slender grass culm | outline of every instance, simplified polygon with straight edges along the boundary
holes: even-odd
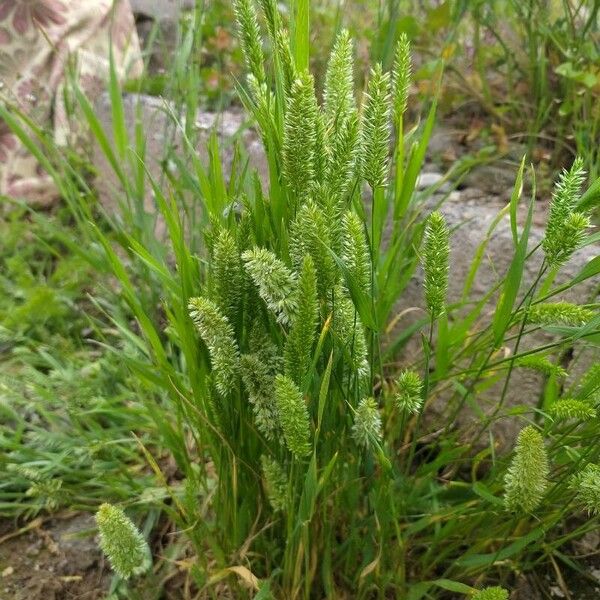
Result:
[[[185,159],[166,161],[165,188],[146,176],[142,159],[143,130],[130,142],[123,122],[114,121],[119,138],[132,152],[136,185],[128,179],[84,96],[77,98],[123,184],[125,217],[96,224],[80,198],[86,184],[60,156],[48,140],[23,123],[16,112],[0,106],[0,117],[44,160],[67,201],[85,243],[60,238],[65,245],[118,282],[112,317],[119,360],[128,366],[156,432],[152,447],[139,441],[157,486],[140,496],[137,506],[165,514],[176,542],[160,559],[177,565],[199,597],[272,598],[373,598],[506,600],[518,573],[578,565],[569,543],[599,526],[600,446],[597,441],[600,371],[596,362],[600,325],[596,298],[561,294],[599,276],[600,260],[594,257],[575,277],[558,278],[572,254],[595,243],[587,212],[595,198],[582,190],[583,168],[579,160],[557,178],[545,236],[536,246],[531,235],[535,191],[520,222],[525,160],[517,174],[514,192],[502,215],[509,215],[513,255],[508,269],[482,299],[469,293],[499,217],[473,259],[461,302],[450,298],[448,280],[455,251],[443,206],[431,213],[415,187],[435,120],[440,69],[436,70],[425,118],[409,127],[410,46],[404,35],[399,40],[391,73],[374,64],[361,96],[355,91],[352,41],[347,31],[338,32],[323,81],[309,73],[309,1],[297,0],[287,16],[279,13],[276,0],[259,0],[260,15],[251,0],[234,0],[248,76],[238,83],[238,94],[263,143],[268,171],[264,180],[236,162],[228,182],[212,135],[206,166],[186,140]],[[150,565],[146,541],[119,507],[104,504],[97,515],[101,545],[120,579],[141,576]],[[423,301],[415,323],[402,331],[398,303],[420,264],[424,268]],[[509,406],[504,400],[512,376],[526,369],[541,381],[539,394]],[[145,184],[151,191],[168,239],[162,244],[144,218],[132,218]],[[595,353],[591,368],[568,361],[585,351]],[[153,453],[169,453],[176,468],[167,473]],[[529,261],[536,265],[537,279],[528,281]],[[505,423],[520,433],[501,438]],[[113,80],[113,101],[121,99]],[[573,383],[572,363],[580,374]]]

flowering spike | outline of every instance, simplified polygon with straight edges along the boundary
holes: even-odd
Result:
[[[325,80],[324,95],[324,110],[327,126],[335,130],[340,125],[346,122],[354,109],[353,45],[347,30],[342,30],[337,37],[328,63]]]
[[[585,402],[581,400],[569,398],[556,401],[552,404],[549,410],[550,415],[557,421],[567,420],[588,421],[596,418],[597,414],[596,409]]]
[[[254,248],[244,252],[242,256],[246,269],[258,290],[259,294],[266,304],[268,308],[276,314],[279,323],[288,324],[295,313],[297,308],[297,298],[296,293],[297,285],[295,276],[282,261],[277,258],[273,252],[263,248]]]
[[[539,303],[530,307],[527,313],[527,322],[542,325],[556,325],[579,326],[583,325],[594,317],[595,313],[591,310],[578,305],[566,302],[556,302],[552,303]]]
[[[352,428],[353,438],[358,445],[368,448],[381,441],[382,433],[382,428],[381,419],[376,401],[372,398],[364,398],[358,405],[354,418],[354,423]]]
[[[236,383],[239,366],[239,354],[233,328],[228,320],[220,311],[215,303],[205,298],[199,297],[190,299],[188,306],[190,315],[210,353],[215,386],[221,395],[226,395],[233,390]]]
[[[484,589],[478,591],[473,595],[472,600],[508,600],[508,592],[504,589],[500,587],[497,586],[493,587],[488,587]]]
[[[505,477],[505,506],[512,511],[522,511],[528,513],[532,511],[540,504],[547,487],[547,479],[549,472],[548,460],[542,436],[533,426],[527,426],[519,434],[513,459]]]
[[[581,188],[585,175],[582,158],[577,157],[570,170],[562,172],[555,186],[550,206],[550,211],[544,239],[542,241],[542,246],[549,264],[554,267],[559,266],[567,260],[580,244],[590,223],[589,218],[582,213],[575,211]]]
[[[400,122],[407,107],[408,94],[411,78],[411,68],[410,43],[405,33],[402,33],[398,41],[396,48],[396,52],[392,75],[393,103],[393,117],[396,125]]]
[[[305,456],[310,453],[311,449],[309,415],[301,392],[293,381],[288,377],[280,374],[275,377],[275,393],[279,417],[288,449],[298,458]]]
[[[317,140],[317,120],[318,108],[314,91],[314,84],[312,76],[305,71],[299,75],[292,84],[286,107],[283,146],[283,174],[290,191],[294,194],[296,201],[303,201],[310,192],[315,179],[315,152]]]
[[[275,398],[274,375],[271,368],[272,363],[266,362],[256,353],[242,355],[240,362],[240,368],[242,380],[247,391],[249,401],[252,405],[256,427],[268,440],[275,440],[280,429]]]
[[[281,466],[276,460],[262,454],[261,461],[264,479],[264,485],[266,494],[273,509],[276,511],[284,510],[286,505],[287,487],[288,483],[286,474]]]
[[[331,134],[331,147],[326,172],[327,191],[336,202],[341,203],[348,192],[356,176],[356,168],[360,142],[358,117],[354,110],[344,123],[339,125]]]
[[[219,307],[231,323],[235,323],[238,316],[242,293],[242,284],[243,274],[240,254],[235,239],[228,230],[223,229],[218,235],[215,241],[213,252],[212,273],[213,277],[215,298]]]
[[[362,290],[366,292],[370,293],[371,289],[371,260],[370,253],[362,221],[354,212],[348,211],[344,216],[342,225],[343,229],[343,244],[342,257],[346,267]]]
[[[389,120],[390,112],[389,74],[383,72],[379,62],[372,70],[365,97],[365,103],[362,121],[362,175],[373,189],[385,186],[387,182],[390,133],[390,125]]]
[[[444,217],[437,211],[430,215],[426,225],[424,242],[423,261],[425,297],[427,306],[433,320],[444,314],[448,284],[449,254],[449,231]]]
[[[247,68],[261,86],[266,82],[266,78],[264,68],[264,54],[262,48],[261,36],[255,10],[251,0],[234,0],[233,4],[239,32],[242,50]]]
[[[329,226],[322,209],[312,201],[307,201],[299,210],[296,217],[290,227],[290,254],[295,270],[301,270],[305,255],[310,255],[313,261],[317,276],[317,281],[320,295],[324,297],[334,284],[338,276],[337,268],[330,251],[331,245]]]
[[[147,570],[151,562],[149,548],[146,541],[133,522],[125,514],[121,508],[110,504],[105,503],[100,506],[95,518],[99,529],[100,539],[100,547],[109,560],[114,571],[123,579],[127,579],[133,575],[137,575]]]
[[[559,365],[552,363],[547,357],[543,356],[528,355],[516,359],[513,366],[529,369],[540,372],[547,376],[553,376],[559,378],[563,378],[568,375],[567,371]]]
[[[307,254],[304,258],[298,282],[298,309],[285,344],[285,371],[297,385],[302,386],[305,377],[309,370],[312,357],[312,352],[318,316],[318,305],[316,271],[311,257]]]
[[[595,515],[600,514],[600,466],[595,464],[588,464],[581,472],[573,476],[570,483],[570,487],[576,492],[578,501],[583,504],[588,512]]]
[[[297,76],[295,67],[291,52],[289,35],[286,29],[279,29],[276,34],[276,47],[280,62],[284,80],[284,90],[287,97],[290,93],[293,83]]]
[[[420,376],[413,371],[404,370],[400,374],[397,380],[396,385],[397,391],[395,397],[395,402],[399,411],[411,414],[418,414],[423,404],[422,392],[423,386],[423,382]]]

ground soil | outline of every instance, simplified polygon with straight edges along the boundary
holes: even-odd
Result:
[[[37,518],[22,526],[12,521],[0,522],[0,600],[99,600],[105,598],[110,579],[110,574],[99,550],[93,534],[94,524],[93,517],[87,514],[58,514],[51,519]]]

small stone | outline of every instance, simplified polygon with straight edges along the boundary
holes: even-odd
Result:
[[[8,577],[14,573],[14,567],[10,566],[7,566],[2,572],[2,577],[4,578]]]
[[[416,186],[418,190],[426,189],[434,185],[439,183],[444,177],[439,173],[433,172],[426,172],[420,174],[417,179]]]

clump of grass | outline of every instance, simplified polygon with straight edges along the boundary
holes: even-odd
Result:
[[[569,220],[557,212],[543,248],[529,249],[533,197],[524,224],[516,222],[525,167],[520,168],[509,208],[514,251],[510,268],[486,297],[497,305],[489,319],[483,302],[469,298],[455,306],[447,298],[451,235],[441,211],[426,215],[414,189],[435,117],[435,96],[421,126],[405,134],[406,91],[410,77],[407,41],[401,39],[393,74],[375,65],[360,103],[354,94],[352,46],[345,31],[339,35],[325,79],[324,102],[318,100],[308,67],[308,2],[298,2],[288,24],[269,1],[262,2],[274,59],[263,64],[259,21],[249,0],[235,3],[250,76],[238,92],[263,141],[268,165],[268,185],[239,168],[226,185],[215,139],[211,137],[208,168],[191,152],[175,162],[179,177],[170,176],[168,193],[153,184],[157,210],[167,226],[168,242],[161,246],[143,217],[132,230],[114,223],[125,257],[115,251],[112,239],[80,217],[78,224],[95,244],[84,255],[93,265],[117,276],[121,298],[137,328],[115,316],[116,329],[137,349],[122,356],[139,382],[152,392],[143,398],[162,444],[172,455],[185,484],[173,485],[147,449],[144,453],[169,499],[158,503],[188,537],[195,560],[189,576],[206,589],[228,576],[233,595],[249,596],[247,585],[285,598],[380,594],[441,599],[449,591],[482,598],[506,598],[503,588],[473,589],[467,583],[494,584],[514,570],[536,569],[549,553],[561,557],[567,540],[558,527],[567,515],[590,507],[589,494],[574,499],[573,478],[586,465],[600,462],[600,448],[590,442],[598,417],[571,407],[560,419],[552,408],[572,400],[592,404],[597,393],[598,369],[592,369],[574,389],[556,383],[567,374],[553,367],[566,347],[593,342],[600,326],[596,317],[565,320],[566,310],[546,309],[546,316],[560,317],[554,342],[522,351],[521,347],[549,299],[600,272],[594,260],[568,286],[554,287],[554,277],[568,255],[594,240],[583,227],[574,243],[565,233]],[[423,318],[412,328],[421,343],[400,373],[393,369],[393,353],[412,332],[402,331],[398,343],[384,339],[394,307],[421,260],[425,275]],[[547,390],[537,406],[505,407],[508,386],[515,371],[524,365],[548,376]],[[526,422],[512,455],[497,450],[495,420],[511,418]],[[72,171],[53,171],[75,214],[81,215]],[[579,189],[561,177],[555,193],[571,214],[580,201]],[[466,443],[455,425],[467,406],[475,411],[475,425]],[[524,282],[527,262],[536,253],[546,254],[535,282]],[[139,191],[123,176],[125,198],[139,208]],[[598,525],[593,515],[566,536],[573,539]],[[202,215],[184,209],[191,189],[201,200]],[[433,432],[427,422],[428,408],[435,403],[439,417]],[[482,411],[485,392],[494,389],[493,411]],[[125,147],[124,124],[116,119],[115,135]],[[19,131],[17,117],[1,108],[0,113]],[[591,468],[584,472],[586,489],[595,483]],[[469,277],[475,277],[481,261],[475,256]],[[120,97],[113,81],[114,102]]]

